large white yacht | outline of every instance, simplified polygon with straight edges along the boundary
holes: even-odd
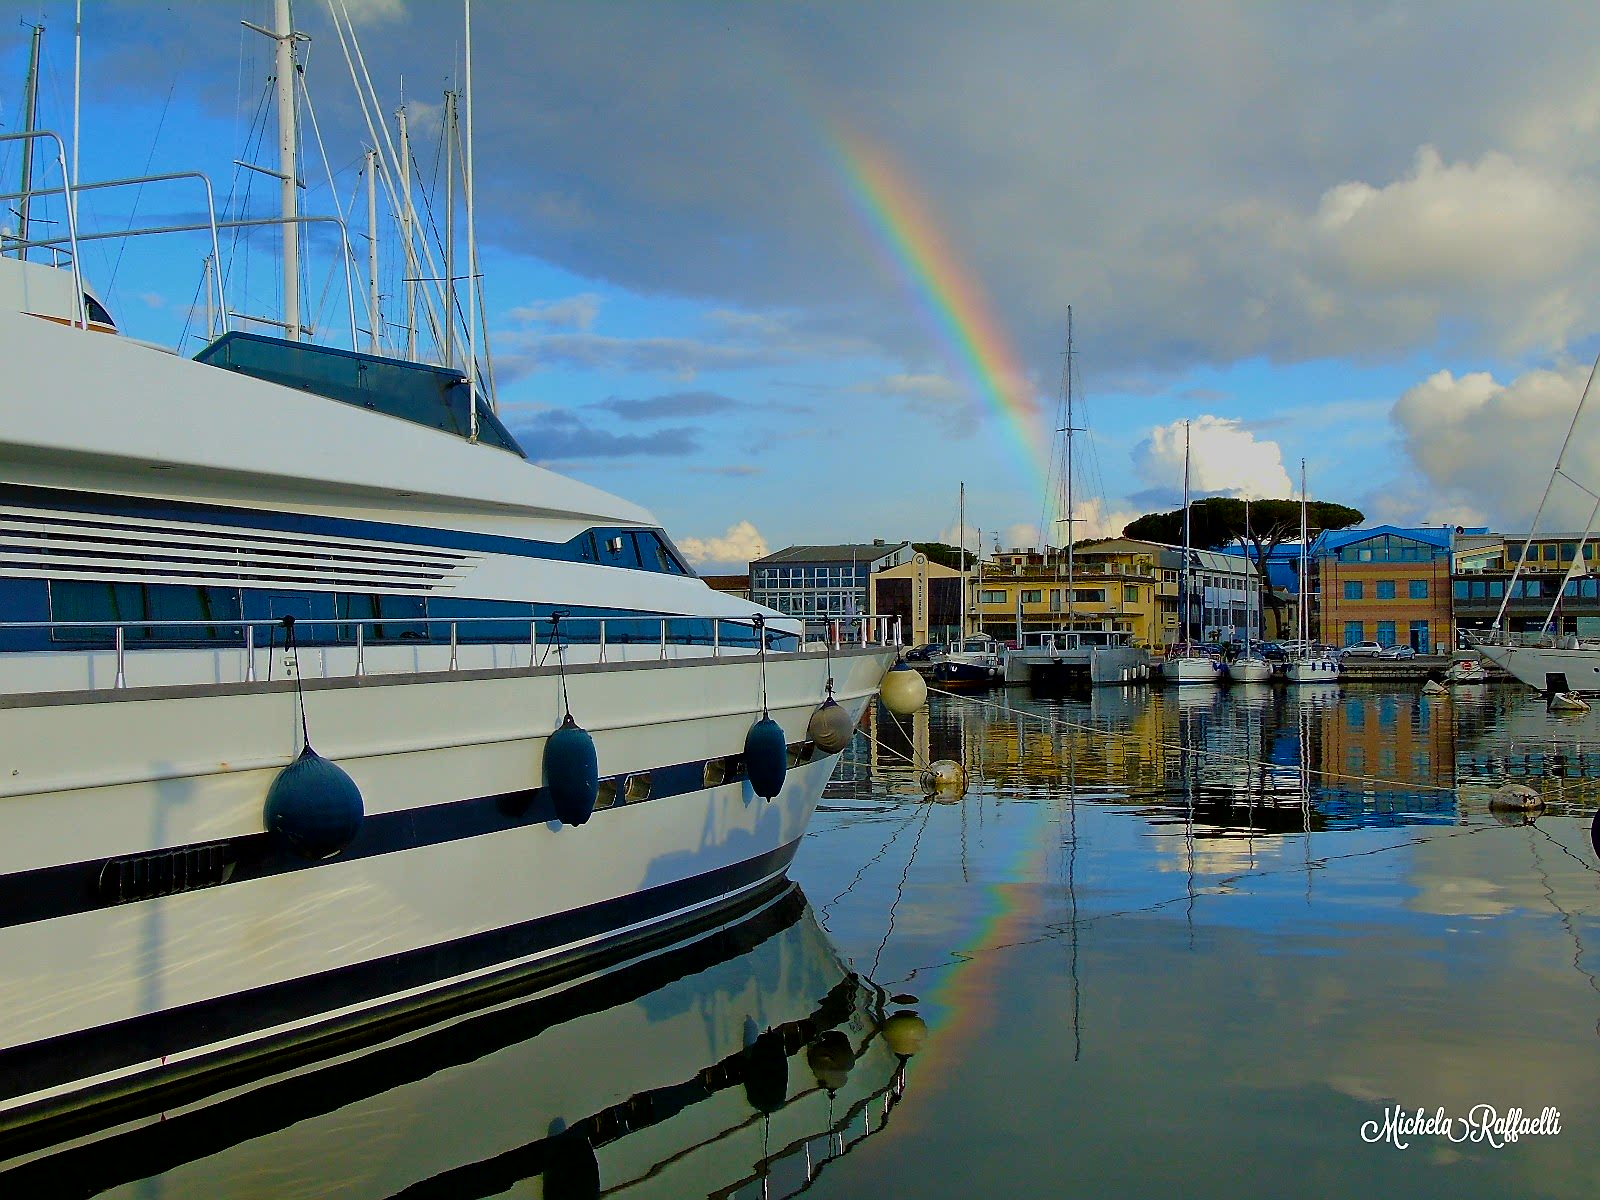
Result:
[[[0,1129],[47,1105],[111,1102],[123,1093],[432,1006],[512,975],[569,969],[571,962],[762,904],[782,880],[837,757],[810,736],[811,716],[831,696],[841,708],[831,727],[847,736],[895,654],[886,624],[861,617],[849,645],[802,645],[799,622],[707,588],[646,509],[533,465],[465,370],[233,329],[189,359],[125,337],[82,281],[75,241],[65,265],[5,258],[0,265],[0,809],[6,830],[0,854]]]

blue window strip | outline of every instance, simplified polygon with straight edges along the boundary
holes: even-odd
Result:
[[[0,503],[61,512],[190,522],[255,531],[338,537],[432,548],[464,550],[546,560],[591,563],[657,573],[692,575],[681,555],[661,529],[592,528],[561,544],[497,535],[351,519],[199,504],[190,502],[121,496],[0,483]],[[616,537],[624,538],[625,553],[612,555],[606,544]],[[637,549],[628,539],[638,539]]]
[[[752,648],[759,644],[756,630],[746,622],[730,619],[702,617],[676,616],[645,610],[391,594],[325,593],[252,588],[234,589],[161,584],[132,584],[0,579],[0,622],[129,621],[175,619],[260,621],[296,617],[296,639],[301,646],[347,644],[356,641],[356,621],[361,621],[364,641],[447,644],[454,621],[458,643],[512,643],[527,640],[534,619],[540,644],[548,645],[557,630],[565,645],[598,645],[602,618],[608,621],[604,636],[608,645],[660,645],[664,618],[667,642],[674,645],[721,645]],[[107,649],[115,643],[111,628],[0,629],[0,651]],[[123,636],[130,647],[243,646],[245,635],[242,626],[166,627],[133,625]],[[799,638],[793,634],[767,629],[767,647],[776,652],[798,650]],[[259,646],[282,639],[281,630],[257,626],[254,635]]]

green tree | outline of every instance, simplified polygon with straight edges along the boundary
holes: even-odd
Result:
[[[1283,542],[1300,537],[1301,502],[1293,499],[1252,500],[1249,505],[1249,530],[1246,538],[1246,506],[1242,498],[1214,497],[1193,502],[1190,507],[1190,544],[1197,549],[1217,549],[1246,540],[1255,551],[1252,556],[1260,572],[1269,555]],[[1184,509],[1144,515],[1124,527],[1124,536],[1176,545],[1182,545]],[[1344,505],[1325,501],[1307,501],[1306,508],[1307,527],[1313,537],[1320,531],[1350,528],[1365,519],[1361,511]],[[1269,588],[1262,591],[1269,605],[1278,605]]]
[[[914,550],[925,555],[929,561],[957,570],[961,569],[961,551],[956,547],[940,542],[912,543]],[[976,561],[976,555],[969,550],[965,556],[969,570]]]

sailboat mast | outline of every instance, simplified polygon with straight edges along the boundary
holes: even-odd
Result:
[[[1064,516],[1066,525],[1067,597],[1067,628],[1075,631],[1074,546],[1075,538],[1073,500],[1073,389],[1072,385],[1073,363],[1073,326],[1072,309],[1070,304],[1067,309],[1067,343],[1065,368],[1064,474],[1065,485]]]
[[[416,292],[419,270],[414,243],[414,216],[411,187],[411,154],[406,106],[402,103],[396,113],[401,163],[402,202],[401,223],[406,266],[405,292],[406,332],[406,358],[416,361]]]
[[[300,337],[299,258],[297,212],[297,134],[294,87],[295,77],[294,35],[289,0],[274,0],[274,27],[271,33],[277,43],[275,62],[281,209],[283,318],[286,338],[296,342]]]
[[[17,255],[21,260],[28,257],[27,250],[22,248],[28,240],[32,174],[33,139],[24,139],[21,144],[21,194],[18,205]],[[44,29],[43,24],[32,26],[29,66],[26,78],[23,108],[24,132],[33,133],[37,127],[38,74],[40,44]]]
[[[1302,457],[1301,464],[1301,505],[1300,550],[1298,579],[1299,605],[1299,640],[1303,643],[1309,642],[1309,625],[1307,575],[1309,567],[1306,476],[1306,463]]]
[[[1184,517],[1183,522],[1183,561],[1179,579],[1180,640],[1185,643],[1190,641],[1189,605],[1191,541],[1190,508],[1190,422],[1185,420],[1185,448],[1183,494]]]
[[[964,640],[967,634],[966,610],[967,606],[967,572],[965,542],[965,533],[964,480],[959,484],[958,518],[958,551],[960,558],[960,603],[958,640]]]

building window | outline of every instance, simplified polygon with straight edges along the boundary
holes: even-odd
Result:
[[[1344,645],[1348,646],[1356,644],[1363,640],[1364,634],[1364,626],[1362,621],[1346,621],[1344,627]]]
[[[1343,591],[1345,600],[1361,600],[1363,597],[1363,583],[1360,581],[1345,581]]]
[[[1575,557],[1577,550],[1576,543],[1570,542],[1565,542],[1560,544],[1560,559],[1568,561]]]
[[[979,594],[979,603],[985,604],[1004,605],[1007,599],[1007,593],[1002,590],[982,590]]]
[[[1543,559],[1547,562],[1554,562],[1557,557],[1557,548],[1555,544],[1551,543],[1543,544]]]
[[[1424,620],[1410,622],[1409,629],[1409,644],[1420,654],[1426,654],[1431,653],[1429,622]]]
[[[1469,581],[1457,579],[1452,582],[1452,594],[1454,599],[1463,600],[1469,598]]]
[[[1408,597],[1414,600],[1429,599],[1429,582],[1425,580],[1418,580],[1414,579],[1408,581]]]
[[[1378,621],[1377,626],[1377,634],[1376,639],[1381,645],[1390,646],[1395,645],[1396,629],[1396,623],[1392,621]]]
[[[1021,591],[1021,602],[1025,604],[1037,604],[1042,602],[1043,597],[1043,593],[1042,589],[1029,589]]]
[[[1136,604],[1139,600],[1139,588],[1135,585],[1124,585],[1124,603],[1129,604]]]
[[[1392,600],[1396,598],[1396,585],[1394,580],[1381,580],[1376,582],[1375,589],[1376,598],[1380,600]]]

